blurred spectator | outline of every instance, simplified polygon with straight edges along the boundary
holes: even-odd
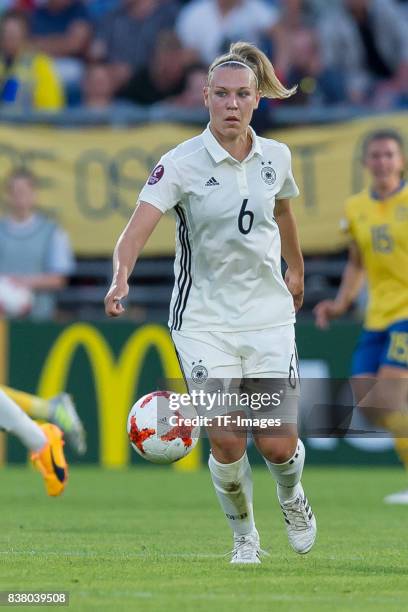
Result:
[[[54,57],[60,77],[64,84],[70,97],[76,95],[76,89],[81,79],[83,66],[82,62],[86,56],[91,38],[91,30],[89,16],[81,0],[44,0],[44,2],[33,11],[31,19],[31,28],[34,44],[36,48]]]
[[[128,82],[131,76],[147,66],[149,60],[153,54],[160,32],[173,28],[178,9],[178,3],[172,0],[121,0],[119,8],[107,15],[100,23],[92,49],[92,59],[110,62],[113,66],[113,72],[114,86],[116,90]]]
[[[384,107],[396,105],[400,96],[408,88],[408,45],[407,26],[398,5],[392,0],[343,0],[343,7],[324,18],[320,25],[323,59],[326,66],[335,69],[346,78],[347,93],[351,102],[359,104],[371,103],[375,106]]]
[[[195,49],[199,54],[201,60],[209,64],[213,61],[216,55],[227,50],[232,41],[243,40],[259,44],[263,34],[269,35],[279,18],[279,13],[273,6],[269,6],[262,0],[195,0],[181,9],[176,26],[177,33],[184,47]]]
[[[402,10],[407,21],[408,23],[408,0],[399,0],[399,4]]]
[[[15,3],[14,0],[0,0],[0,15],[4,12],[5,12],[13,8]]]
[[[306,7],[309,14],[314,18],[320,17],[326,12],[330,12],[336,9],[344,0],[305,0]],[[286,0],[281,0],[282,5],[286,4]]]
[[[0,0],[0,14],[5,11],[11,9],[25,11],[30,11],[34,8],[35,4],[35,0]]]
[[[284,30],[279,24],[280,33],[279,38],[283,45],[276,61],[276,69],[288,87],[298,86],[298,91],[294,96],[285,101],[285,104],[302,105],[327,105],[345,103],[347,98],[343,75],[333,68],[323,67],[317,34],[313,28],[301,24],[303,20]]]
[[[306,27],[310,25],[310,21],[309,14],[306,9],[306,4],[304,0],[286,0],[282,4],[282,8],[279,21],[273,30],[272,34],[273,52],[273,61],[275,69],[279,75],[287,75],[292,61],[296,54],[293,51],[293,46],[299,34],[301,37]]]
[[[64,126],[78,127],[82,125],[87,126],[103,125],[122,126],[134,122],[140,115],[139,108],[129,101],[115,97],[111,74],[112,70],[110,65],[102,63],[91,63],[85,66],[80,86],[80,94],[77,103],[66,109],[59,117]],[[145,114],[142,114],[142,119],[145,119]]]
[[[103,17],[108,13],[116,9],[120,0],[85,0],[88,13],[92,21],[96,22]]]
[[[57,57],[66,56],[83,57],[86,52],[91,33],[88,14],[81,0],[46,0],[33,11],[31,22],[31,30],[36,46],[45,52]]]
[[[74,111],[82,111],[86,110],[102,116],[115,111],[124,111],[133,109],[134,105],[124,100],[116,100],[114,97],[114,92],[112,84],[111,69],[110,65],[94,63],[96,64],[89,64],[86,69],[83,77],[81,90],[82,94],[81,99],[81,106],[77,109],[71,109]],[[79,113],[71,112],[71,117],[79,116]]]
[[[205,108],[203,90],[208,81],[208,71],[206,67],[199,64],[192,64],[187,70],[185,77],[185,86],[181,94],[167,101],[181,108],[192,109],[196,109]]]
[[[298,90],[296,95],[288,99],[286,103],[296,105],[310,105],[333,104],[345,101],[344,85],[341,77],[336,70],[324,67],[321,61],[318,40],[314,26],[317,7],[313,0],[286,0],[281,2],[280,20],[273,29],[271,35],[272,48],[270,52],[276,72],[287,86],[298,85]]]
[[[109,67],[102,64],[90,64],[86,69],[82,81],[82,106],[91,109],[104,109],[111,106],[113,96],[113,90],[110,75]]]
[[[34,291],[34,302],[30,317],[36,319],[45,319],[53,316],[55,308],[55,292],[66,285],[66,278],[74,269],[74,260],[67,234],[53,221],[36,211],[36,192],[34,177],[27,170],[16,170],[10,176],[7,183],[7,195],[9,210],[8,216],[0,218],[0,274],[11,276],[14,280]]]
[[[179,94],[182,92],[185,86],[185,59],[185,54],[180,42],[177,37],[172,31],[163,32],[159,35],[156,47],[151,57],[147,66],[142,68],[134,74],[126,86],[119,92],[119,96],[130,100],[135,103],[142,105],[149,105]]]
[[[64,105],[64,98],[62,88],[59,82],[52,60],[44,54],[33,52],[28,45],[28,24],[24,15],[16,11],[9,11],[3,15],[0,24],[0,103],[20,110],[40,110],[55,111],[61,109]]]

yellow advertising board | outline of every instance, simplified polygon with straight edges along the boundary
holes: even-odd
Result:
[[[88,357],[94,378],[99,429],[99,451],[100,461],[103,466],[112,468],[123,467],[129,460],[130,445],[125,435],[127,419],[133,396],[148,349],[153,345],[157,351],[163,368],[165,379],[171,380],[180,379],[181,375],[178,362],[168,330],[164,326],[152,324],[140,327],[129,337],[122,350],[120,356],[116,359],[108,342],[96,327],[88,323],[76,323],[65,328],[50,349],[43,365],[38,386],[38,396],[43,397],[52,397],[65,388],[72,362],[78,348],[82,346]],[[176,469],[185,470],[197,469],[200,464],[200,448],[199,443],[188,456],[174,465]]]
[[[343,216],[345,199],[363,189],[367,182],[361,161],[362,145],[368,134],[375,130],[389,128],[397,130],[408,142],[408,114],[400,114],[379,116],[331,125],[306,127],[299,129],[270,132],[267,136],[286,143],[291,148],[293,160],[293,169],[301,194],[294,202],[303,251],[307,253],[321,253],[338,251],[346,245],[347,239],[340,229],[340,222]]]
[[[11,360],[20,370],[22,354],[26,352],[28,336],[40,358],[29,361],[29,373],[25,367],[21,389],[26,391],[31,379],[35,379],[35,389],[27,389],[42,398],[54,397],[63,390],[69,390],[69,383],[73,372],[78,383],[75,401],[86,427],[88,436],[88,451],[85,461],[89,460],[89,447],[97,450],[92,459],[109,468],[119,468],[129,464],[132,452],[126,432],[128,414],[140,385],[149,352],[153,349],[157,359],[148,362],[154,371],[153,379],[160,375],[161,380],[171,381],[171,390],[183,393],[185,388],[173,344],[167,326],[156,324],[148,324],[135,328],[132,324],[127,325],[128,335],[118,351],[112,347],[112,338],[117,330],[114,324],[101,325],[80,322],[66,325],[5,322],[0,319],[0,384],[8,382],[9,362],[13,344],[14,356]],[[201,464],[202,445],[199,439],[194,449],[183,459],[173,464],[174,469],[181,471],[197,470]],[[0,468],[7,459],[6,435],[2,432],[0,423]],[[78,358],[83,352],[90,368],[78,367]],[[88,392],[93,389],[95,394],[90,403]],[[18,396],[11,396],[14,401],[19,402]],[[20,443],[19,452],[23,448]]]
[[[128,129],[92,128],[67,130],[50,127],[0,126],[0,179],[14,167],[24,165],[31,169],[39,179],[39,202],[42,208],[57,218],[69,231],[77,255],[110,255],[117,238],[134,208],[138,193],[150,171],[162,154],[184,140],[198,134],[201,129],[173,124],[153,124]],[[363,188],[364,176],[360,162],[361,144],[366,135],[372,130],[385,127],[394,127],[408,138],[408,114],[395,114],[331,125],[271,131],[267,136],[287,143],[292,151],[294,173],[302,193],[295,204],[303,250],[307,253],[332,252],[344,247],[345,239],[339,230],[344,201],[350,194]],[[172,217],[166,216],[160,223],[145,248],[145,255],[171,255],[174,251],[174,227]]]

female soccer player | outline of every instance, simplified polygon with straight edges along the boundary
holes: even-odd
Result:
[[[106,314],[118,317],[124,310],[121,300],[128,294],[128,278],[145,243],[163,214],[173,208],[177,218],[176,279],[170,307],[170,328],[182,368],[191,384],[199,386],[209,381],[279,379],[279,386],[298,385],[294,379],[296,356],[294,327],[295,313],[303,302],[303,263],[296,226],[289,199],[299,193],[291,172],[291,157],[288,147],[275,141],[258,137],[249,125],[261,97],[286,98],[293,94],[280,83],[268,58],[253,45],[241,42],[232,45],[229,53],[217,58],[210,67],[204,97],[211,121],[202,134],[183,143],[163,156],[140,193],[138,206],[116,245],[113,259],[114,271],[112,283],[105,299]],[[234,535],[233,563],[259,563],[261,549],[253,515],[251,471],[246,452],[246,434],[226,428],[207,428],[211,446],[209,465],[215,490]],[[283,511],[290,543],[297,553],[307,553],[313,545],[316,534],[316,522],[300,482],[305,456],[304,446],[297,436],[296,418],[283,423],[279,436],[253,431],[254,440],[277,484],[278,497]],[[281,252],[288,267],[284,281],[281,274]]]
[[[395,435],[396,449],[408,469],[408,417],[407,410],[408,386],[408,187],[403,178],[405,164],[402,139],[397,132],[390,130],[381,130],[368,135],[363,149],[365,166],[371,177],[371,187],[352,197],[346,202],[346,215],[347,227],[352,239],[349,252],[349,257],[336,298],[322,301],[315,307],[316,323],[321,328],[327,328],[330,319],[334,319],[344,314],[357,297],[367,277],[369,298],[363,331],[353,356],[352,365],[353,387],[356,391],[358,404],[369,418],[378,424],[387,428]],[[389,503],[408,503],[408,490],[387,497],[385,501]]]
[[[63,450],[63,433],[56,425],[49,423],[39,425],[29,418],[25,412],[0,388],[0,428],[16,436],[30,451],[30,457],[36,469],[42,474],[48,496],[58,496],[64,491],[68,477],[68,469]]]
[[[2,385],[0,385],[0,392],[2,391],[12,400],[31,418],[50,422],[58,427],[62,430],[67,441],[78,455],[84,455],[86,451],[86,433],[73,401],[69,394],[63,392],[49,399],[44,399],[34,395]]]

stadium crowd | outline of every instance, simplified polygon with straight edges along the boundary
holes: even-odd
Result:
[[[146,119],[146,113],[154,120],[166,119],[206,121],[202,92],[207,79],[208,66],[216,55],[228,49],[231,41],[244,40],[255,42],[271,59],[279,77],[288,88],[298,84],[297,94],[284,101],[263,99],[252,123],[259,133],[273,124],[308,123],[316,110],[318,118],[336,114],[398,111],[408,106],[408,0],[0,0],[0,114],[38,122],[36,111],[49,112],[48,119],[66,126],[99,123],[124,124]],[[73,280],[74,261],[67,237],[61,236],[62,228],[55,228],[55,240],[51,231],[43,236],[47,256],[42,258],[38,244],[34,245],[40,264],[30,254],[28,242],[23,255],[30,260],[31,284],[35,294],[47,288],[48,312],[33,310],[32,317],[54,316],[56,304],[67,312],[82,308],[81,317],[94,317],[101,302],[110,269],[110,262],[78,261]],[[47,227],[54,228],[51,221],[38,216],[34,201],[35,185],[28,174],[17,178],[18,191],[7,189],[3,198],[9,206],[1,211],[0,224],[13,246],[39,220]],[[167,259],[154,267],[154,279],[148,262],[143,278],[146,285],[146,300],[138,301],[132,316],[146,317],[145,306],[159,321],[163,318],[173,277],[172,262]],[[333,293],[344,262],[340,256],[336,269],[314,260],[315,267],[306,278],[309,311],[318,300]],[[12,212],[17,204],[14,200],[29,204],[28,210],[16,220]],[[17,275],[26,265],[10,254]],[[152,297],[150,283],[155,284],[157,299]],[[0,252],[0,268],[4,256]]]
[[[288,103],[302,107],[347,105],[378,110],[400,109],[408,106],[408,0],[158,0],[157,0],[0,0],[0,106],[20,110],[58,111],[68,107],[96,110],[122,108],[131,105],[144,106],[163,103],[187,109],[202,107],[202,90],[208,67],[215,55],[228,48],[231,41],[248,40],[260,46],[273,61],[278,76],[289,86],[299,84],[298,92]]]

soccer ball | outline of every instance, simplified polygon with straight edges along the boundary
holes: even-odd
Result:
[[[159,464],[168,464],[179,460],[188,455],[195,446],[199,437],[200,427],[184,423],[184,419],[192,419],[196,415],[191,406],[186,408],[180,407],[175,410],[170,409],[170,396],[174,395],[167,391],[157,391],[148,394],[139,399],[130,410],[127,423],[127,430],[129,439],[134,450],[142,457],[151,462]]]
[[[0,276],[0,314],[1,314],[11,317],[21,317],[27,315],[31,310],[33,302],[33,293],[26,287],[13,280],[12,278],[5,276]]]

